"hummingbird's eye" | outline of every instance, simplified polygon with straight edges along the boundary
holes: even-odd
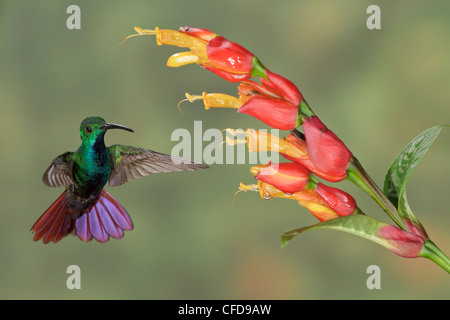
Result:
[[[92,132],[92,128],[90,126],[86,126],[85,129],[85,130],[87,133],[91,133]]]

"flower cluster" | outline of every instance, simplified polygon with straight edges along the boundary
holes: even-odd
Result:
[[[244,191],[249,190],[259,190],[262,198],[269,199],[276,197],[287,198],[296,200],[303,206],[309,209],[314,216],[323,221],[352,214],[358,212],[355,201],[352,196],[337,188],[328,186],[318,181],[314,176],[315,175],[331,182],[339,181],[343,179],[340,171],[331,166],[324,171],[320,171],[309,156],[305,141],[298,137],[293,131],[284,139],[275,136],[263,131],[249,129],[245,132],[246,140],[227,139],[227,143],[233,144],[241,142],[247,143],[249,152],[271,151],[280,153],[285,158],[292,162],[262,165],[251,167],[250,172],[261,182],[257,185],[247,188],[241,185],[240,189]],[[228,135],[232,136],[237,134],[236,130],[226,129]],[[319,158],[319,165],[323,165],[327,160]],[[347,149],[343,148],[344,154],[348,158]]]
[[[267,69],[254,54],[240,45],[233,42],[208,30],[199,28],[184,27],[176,31],[156,28],[151,30],[137,28],[138,34],[156,34],[157,45],[175,45],[181,47],[188,47],[190,51],[173,54],[168,60],[167,65],[173,67],[181,66],[192,63],[197,63],[228,81],[239,82],[238,89],[239,98],[219,93],[204,93],[196,96],[187,94],[188,101],[202,100],[207,110],[218,107],[236,109],[240,113],[249,114],[275,129],[292,130],[303,124],[305,142],[291,134],[284,140],[291,148],[300,150],[301,156],[291,156],[283,154],[291,163],[277,164],[277,171],[273,165],[268,165],[255,175],[257,179],[278,189],[285,194],[291,194],[289,198],[296,199],[322,221],[353,213],[356,207],[354,199],[344,191],[317,183],[308,185],[308,177],[312,173],[330,182],[342,181],[346,176],[346,170],[352,155],[346,146],[332,131],[328,129],[306,104],[298,88],[291,81]],[[255,76],[260,77],[260,83],[249,79]],[[351,208],[344,210],[338,210],[346,206]],[[320,211],[327,212],[326,214],[317,213]],[[269,143],[268,148],[273,149]]]
[[[316,225],[293,230],[283,234],[282,240],[286,241],[306,230],[317,228],[333,228],[355,234],[374,241],[386,247],[395,253],[405,257],[428,257],[450,272],[450,262],[429,239],[423,227],[408,209],[404,188],[408,177],[402,181],[397,180],[388,175],[384,193],[370,178],[352,153],[337,135],[326,126],[312,110],[295,84],[289,80],[265,67],[257,56],[242,46],[206,29],[186,27],[174,30],[156,28],[152,30],[135,27],[137,33],[126,38],[139,35],[155,35],[157,45],[171,45],[186,48],[190,50],[172,55],[166,63],[171,67],[178,67],[194,63],[233,83],[238,83],[238,97],[220,93],[203,93],[199,95],[186,94],[187,100],[191,101],[202,100],[206,109],[217,108],[229,108],[236,109],[238,113],[250,115],[272,128],[290,131],[284,139],[271,135],[264,131],[249,129],[245,132],[246,140],[232,140],[227,138],[227,143],[235,144],[241,142],[247,143],[249,152],[276,151],[289,162],[281,163],[269,163],[251,167],[250,171],[258,181],[255,185],[240,184],[239,191],[258,191],[263,199],[282,198],[295,200],[310,211],[321,222]],[[355,199],[343,190],[326,184],[339,182],[345,179],[353,182],[370,196],[392,219],[397,226],[384,223],[366,215],[357,207]],[[236,135],[237,130],[225,129],[228,135]],[[413,169],[420,158],[410,162]],[[260,78],[258,82],[250,78]],[[394,163],[390,170],[396,169]],[[319,178],[325,180],[323,184]]]

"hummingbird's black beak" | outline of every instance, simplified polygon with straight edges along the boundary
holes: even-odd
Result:
[[[133,130],[129,128],[118,124],[107,123],[101,126],[102,131],[103,130],[116,129],[120,129],[124,130],[135,133],[134,132]]]

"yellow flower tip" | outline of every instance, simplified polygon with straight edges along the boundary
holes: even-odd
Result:
[[[240,192],[244,191],[245,192],[250,190],[251,191],[259,191],[259,186],[257,185],[246,185],[241,182],[239,188],[236,192],[233,197],[233,205],[234,207],[234,202],[237,194]]]
[[[179,109],[181,113],[183,113],[180,107],[180,104],[185,101],[188,101],[192,103],[197,100],[203,99],[203,96],[197,95],[191,95],[187,92],[185,93],[186,99],[181,100],[178,104],[178,109]]]
[[[256,184],[250,185],[246,185],[241,182],[239,188],[240,191],[245,191],[243,192],[250,191],[255,191],[255,192],[259,191],[259,186]]]
[[[203,97],[204,93],[201,94],[203,95],[192,95],[186,92],[185,95],[187,99],[185,99],[192,103],[197,100],[203,99]]]
[[[180,67],[189,64],[195,63],[199,64],[201,63],[200,58],[199,56],[192,52],[180,52],[182,53],[177,53],[169,57],[167,64],[168,67]]]
[[[134,29],[139,35],[155,35],[159,33],[159,28],[157,27],[156,26],[154,30],[150,29],[144,29],[137,26],[135,26]]]
[[[285,193],[271,185],[260,180],[259,179],[258,184],[261,198],[268,200],[270,200],[274,198],[286,198],[290,199],[290,196],[285,194]]]
[[[298,158],[305,155],[303,151],[296,148],[289,143],[278,137],[268,133],[264,131],[260,131],[252,129],[248,129],[244,132],[241,128],[236,130],[228,128],[229,129],[225,129],[228,135],[233,136],[240,134],[245,134],[245,140],[241,139],[234,140],[230,138],[228,144],[232,145],[236,145],[238,143],[247,143],[248,148],[249,152],[253,152],[268,151],[282,153]]]
[[[137,36],[146,35],[157,35],[159,32],[159,28],[157,27],[156,26],[155,30],[148,29],[144,29],[137,26],[136,27],[135,25],[134,30],[138,33],[127,36],[121,43],[120,41],[119,45],[120,45],[127,41],[129,38]],[[160,43],[159,45],[161,45]]]
[[[250,131],[254,131],[251,129],[245,130],[245,131],[242,129],[237,129],[227,128],[221,131],[226,131],[228,134],[233,136],[245,134],[247,136],[248,136]]]
[[[247,144],[248,142],[247,133],[248,132],[241,129],[235,129],[227,128],[227,129],[222,130],[227,132],[226,139],[226,144],[232,146],[242,143]],[[235,136],[239,134],[240,135],[244,134],[246,135],[245,139],[235,139],[229,136]]]
[[[238,98],[230,95],[219,93],[212,93],[208,94],[204,93],[203,96],[205,107],[207,110],[211,108],[227,108],[238,109],[242,106],[243,102]]]
[[[258,166],[254,166],[250,168],[250,173],[254,175],[256,177],[258,175],[262,168],[267,167],[267,165],[256,165]]]
[[[184,114],[185,113],[181,110],[180,105],[181,103],[187,100],[188,99],[184,99],[180,101],[177,106],[180,112],[180,113]]]

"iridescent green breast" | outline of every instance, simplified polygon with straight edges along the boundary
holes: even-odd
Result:
[[[84,144],[77,150],[73,168],[73,176],[79,193],[85,196],[91,196],[89,195],[100,193],[102,189],[107,182],[111,173],[110,160],[109,155],[103,141],[103,136],[99,136],[93,144],[87,146]]]

